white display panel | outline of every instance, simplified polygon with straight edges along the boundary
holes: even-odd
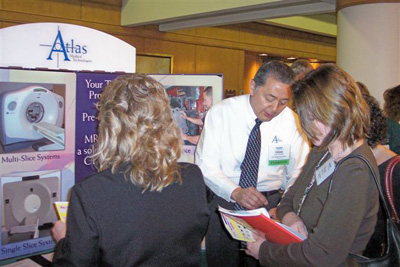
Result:
[[[29,23],[0,29],[0,67],[41,68],[55,70],[80,70],[93,71],[124,72],[131,73],[135,72],[136,50],[133,46],[113,36],[100,31],[85,27],[76,25],[59,23]]]

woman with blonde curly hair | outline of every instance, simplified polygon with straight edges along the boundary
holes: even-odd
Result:
[[[119,76],[106,87],[98,104],[99,136],[93,160],[99,172],[78,184],[72,190],[67,220],[67,228],[65,238],[63,231],[64,224],[57,222],[52,230],[53,237],[58,243],[55,250],[54,266],[164,266],[201,266],[201,242],[207,226],[209,216],[206,199],[206,189],[200,169],[195,165],[187,163],[178,163],[182,148],[181,132],[174,123],[167,95],[162,85],[150,77],[140,74]]]

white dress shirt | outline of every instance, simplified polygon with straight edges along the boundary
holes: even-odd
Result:
[[[238,187],[241,172],[240,167],[245,155],[249,135],[255,123],[256,116],[250,104],[250,94],[229,98],[213,106],[208,112],[195,155],[195,162],[202,170],[206,184],[214,193],[228,201],[234,202],[231,198],[232,191]],[[257,188],[260,192],[282,189],[286,190],[297,178],[305,162],[310,149],[305,135],[300,133],[300,124],[296,114],[287,106],[280,114],[268,122],[263,122],[260,127],[262,140]],[[286,165],[271,166],[271,156],[277,148],[282,147],[283,145],[286,149],[290,162]]]

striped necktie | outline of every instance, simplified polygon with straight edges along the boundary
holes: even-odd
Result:
[[[259,166],[261,146],[261,139],[260,126],[262,121],[257,118],[255,121],[256,123],[251,132],[249,136],[246,150],[244,159],[241,165],[241,174],[239,182],[239,186],[242,188],[255,187],[256,189],[257,183]],[[241,210],[245,209],[237,203],[235,203],[234,207],[236,211],[237,210]]]

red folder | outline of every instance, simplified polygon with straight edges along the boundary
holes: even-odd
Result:
[[[246,211],[234,211],[223,209],[221,206],[219,209],[220,213],[227,214],[230,218],[234,217],[236,222],[242,227],[247,229],[249,224],[253,229],[249,229],[250,231],[254,231],[254,229],[262,231],[264,233],[267,240],[274,243],[285,244],[295,243],[302,242],[305,238],[300,234],[295,231],[289,227],[278,222],[268,217],[268,212],[263,208],[254,210]],[[246,222],[248,225],[241,223],[242,220]]]

